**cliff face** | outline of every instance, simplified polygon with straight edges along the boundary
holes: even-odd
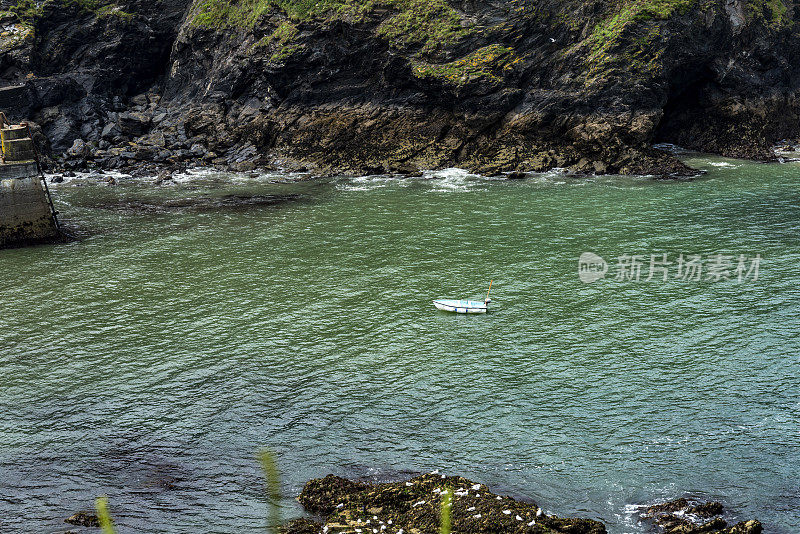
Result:
[[[511,0],[201,0],[127,1],[105,5],[86,0],[47,0],[43,7],[20,0],[4,21],[29,33],[0,42],[2,78],[28,87],[27,113],[43,126],[56,154],[68,148],[74,161],[105,166],[154,161],[169,164],[192,160],[243,167],[276,163],[326,172],[413,172],[425,168],[459,166],[486,173],[566,167],[585,173],[688,173],[688,169],[670,155],[651,148],[655,142],[669,142],[693,149],[740,157],[769,158],[772,142],[800,135],[799,73],[800,51],[794,3],[787,0]]]

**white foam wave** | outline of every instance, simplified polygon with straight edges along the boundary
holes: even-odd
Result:
[[[432,193],[447,193],[485,190],[490,182],[512,183],[517,182],[550,185],[584,186],[595,181],[591,178],[569,179],[569,170],[556,168],[544,173],[530,173],[522,180],[511,181],[504,175],[490,177],[472,173],[464,169],[458,168],[447,168],[445,169],[424,171],[421,176],[410,177],[393,175],[371,175],[352,178],[344,178],[335,186],[340,191],[369,191],[389,187],[406,187],[416,184],[423,184],[428,187],[427,192]]]
[[[423,178],[430,180],[433,185],[431,192],[443,193],[456,192],[462,192],[472,190],[482,185],[481,182],[491,179],[478,175],[472,174],[463,169],[457,168],[449,168],[436,171],[427,171],[423,174]]]
[[[349,178],[346,182],[337,184],[337,189],[344,191],[370,191],[384,188],[392,186],[405,187],[409,185],[408,180],[413,179],[386,175],[368,175],[359,177]]]

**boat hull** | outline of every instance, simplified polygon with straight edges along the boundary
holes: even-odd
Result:
[[[444,300],[434,300],[433,303],[436,308],[443,311],[462,314],[485,314],[488,310],[487,303],[474,301]]]

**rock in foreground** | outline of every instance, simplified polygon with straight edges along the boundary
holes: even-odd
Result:
[[[65,522],[73,525],[91,527],[99,527],[100,525],[99,519],[97,515],[93,513],[86,511],[80,511],[66,519],[65,518]]]
[[[662,528],[665,534],[715,533],[720,534],[760,534],[763,529],[761,523],[755,520],[740,522],[732,526],[728,526],[726,521],[720,517],[723,511],[723,505],[718,502],[710,502],[693,504],[683,497],[679,499],[647,508],[645,517],[653,519],[658,526]]]
[[[476,483],[461,477],[447,477],[433,473],[416,477],[406,482],[374,484],[350,481],[333,475],[308,481],[298,499],[307,510],[324,518],[324,524],[314,524],[307,520],[300,520],[290,523],[285,530],[288,534],[298,534],[310,532],[354,532],[391,534],[398,533],[438,533],[442,492],[448,489],[453,491],[452,517],[452,532],[487,533],[538,533],[602,534],[607,531],[602,523],[588,519],[569,519],[546,515],[536,504],[519,502],[512,498],[491,493],[485,485]]]

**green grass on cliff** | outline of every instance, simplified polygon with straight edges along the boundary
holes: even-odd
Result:
[[[291,20],[300,21],[320,17],[330,18],[331,14],[357,13],[369,7],[371,2],[357,2],[353,0],[253,0],[203,0],[197,4],[192,23],[198,26],[217,28],[238,29],[249,29],[255,26],[259,18],[264,14],[274,9],[282,9]]]
[[[666,20],[673,16],[687,13],[694,6],[695,0],[627,0],[620,3],[610,16],[598,23],[587,40],[590,48],[587,64],[591,76],[596,75],[620,62],[626,63],[636,71],[652,71],[657,68],[657,54],[652,49],[652,44],[658,37],[658,31],[651,31],[632,39],[630,49],[622,56],[612,54],[613,48],[618,45],[627,29],[652,20]]]
[[[692,6],[695,0],[634,0],[621,5],[618,11],[612,16],[596,25],[588,41],[593,45],[593,53],[600,53],[609,45],[616,41],[630,24],[638,22],[656,19],[660,20],[667,19],[676,14],[685,14]]]
[[[299,45],[293,43],[294,38],[296,37],[299,31],[296,25],[288,21],[284,21],[272,33],[266,36],[259,41],[251,48],[251,53],[260,48],[272,48],[273,52],[270,58],[271,62],[280,62],[291,56],[295,51],[299,49]]]
[[[15,0],[8,8],[7,13],[14,14],[21,25],[31,27],[35,24],[36,20],[40,18],[44,15],[45,7],[52,4],[59,4],[65,7],[75,7],[84,12],[93,14],[98,17],[114,17],[126,21],[130,21],[134,15],[124,11],[116,3],[100,0],[46,0],[38,2],[35,0]]]
[[[513,49],[495,44],[481,48],[464,57],[453,62],[442,64],[431,64],[415,62],[413,68],[414,75],[420,78],[436,78],[449,84],[459,86],[474,80],[495,81],[500,81],[505,70],[513,69],[514,63],[522,60],[515,54]]]
[[[8,12],[15,15],[22,24],[31,24],[32,22],[43,14],[43,5],[41,5],[34,0],[18,0],[9,7]]]
[[[750,0],[747,4],[747,10],[754,21],[760,22],[773,29],[777,29],[787,26],[793,26],[794,22],[791,17],[788,9],[783,0],[776,0],[756,1]]]
[[[363,22],[368,14],[379,6],[394,12],[377,27],[377,34],[386,39],[396,48],[410,48],[426,53],[452,43],[473,31],[471,24],[462,24],[462,17],[444,0],[370,0],[366,1],[352,0],[197,0],[192,21],[195,26],[234,30],[248,30],[256,26],[260,17],[272,10],[281,10],[293,23],[312,20],[327,22],[335,20],[344,20],[355,23]],[[280,41],[279,35],[260,43],[265,44],[269,41],[276,43]]]
[[[340,0],[202,0],[196,2],[192,21],[194,25],[204,27],[247,30],[254,27],[262,15],[272,10],[282,10],[289,19],[296,22],[315,19],[324,20],[350,20],[356,22],[363,20],[364,15],[374,7],[374,1]]]
[[[462,24],[461,16],[444,0],[386,0],[387,4],[398,10],[398,13],[381,24],[378,31],[379,35],[386,37],[395,48],[420,47],[423,53],[430,52],[440,47],[455,43],[461,38],[473,32],[475,28],[470,24]]]
[[[710,2],[693,0],[618,0],[610,10],[610,14],[597,24],[586,41],[589,46],[589,52],[586,62],[588,69],[589,81],[616,68],[624,69],[636,74],[652,74],[659,71],[661,50],[658,45],[660,34],[658,26],[649,23],[688,13],[693,8],[701,9],[710,7]],[[748,20],[772,29],[778,29],[793,26],[792,14],[786,4],[787,0],[750,0],[745,4]]]

